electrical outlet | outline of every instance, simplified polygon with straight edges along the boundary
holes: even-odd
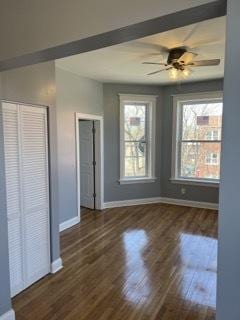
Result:
[[[186,194],[186,188],[182,187],[181,189],[181,193],[182,195]]]

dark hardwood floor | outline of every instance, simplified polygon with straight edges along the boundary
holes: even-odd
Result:
[[[14,298],[12,303],[16,313],[17,320],[106,320],[209,320],[215,318],[217,238],[217,216],[216,211],[168,205],[153,204],[129,207],[109,209],[99,212],[84,210],[80,224],[62,233],[61,238],[62,255],[64,267],[60,272],[54,275],[49,275]]]

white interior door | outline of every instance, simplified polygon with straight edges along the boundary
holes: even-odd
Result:
[[[48,157],[47,134],[47,114],[45,108],[20,105],[7,103],[3,103],[3,118],[6,176],[7,201],[8,219],[9,247],[11,290],[11,296],[15,295],[45,275],[50,272],[49,225],[49,197],[48,174]]]
[[[94,209],[94,184],[93,161],[93,131],[92,133],[93,126],[92,121],[84,121],[80,120],[79,123],[79,131],[80,153],[80,204],[84,207]]]

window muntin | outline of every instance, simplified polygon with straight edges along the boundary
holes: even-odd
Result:
[[[175,167],[173,179],[197,180],[204,181],[218,181],[220,177],[220,165],[221,143],[222,119],[222,99],[218,94],[216,98],[212,97],[208,99],[204,97],[199,100],[199,94],[196,100],[193,96],[189,100],[185,99],[181,100],[181,97],[175,101],[176,115],[176,143],[174,165]]]
[[[155,98],[144,96],[144,100],[142,96],[127,96],[125,100],[126,94],[123,98],[120,94],[120,170],[120,180],[134,180],[154,178],[154,125],[153,114],[155,106]]]

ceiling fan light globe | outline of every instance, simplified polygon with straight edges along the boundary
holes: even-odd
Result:
[[[169,76],[172,80],[176,80],[178,77],[178,70],[174,68],[173,68],[169,70]]]
[[[190,71],[188,69],[184,69],[182,72],[183,77],[186,78],[190,75]]]

